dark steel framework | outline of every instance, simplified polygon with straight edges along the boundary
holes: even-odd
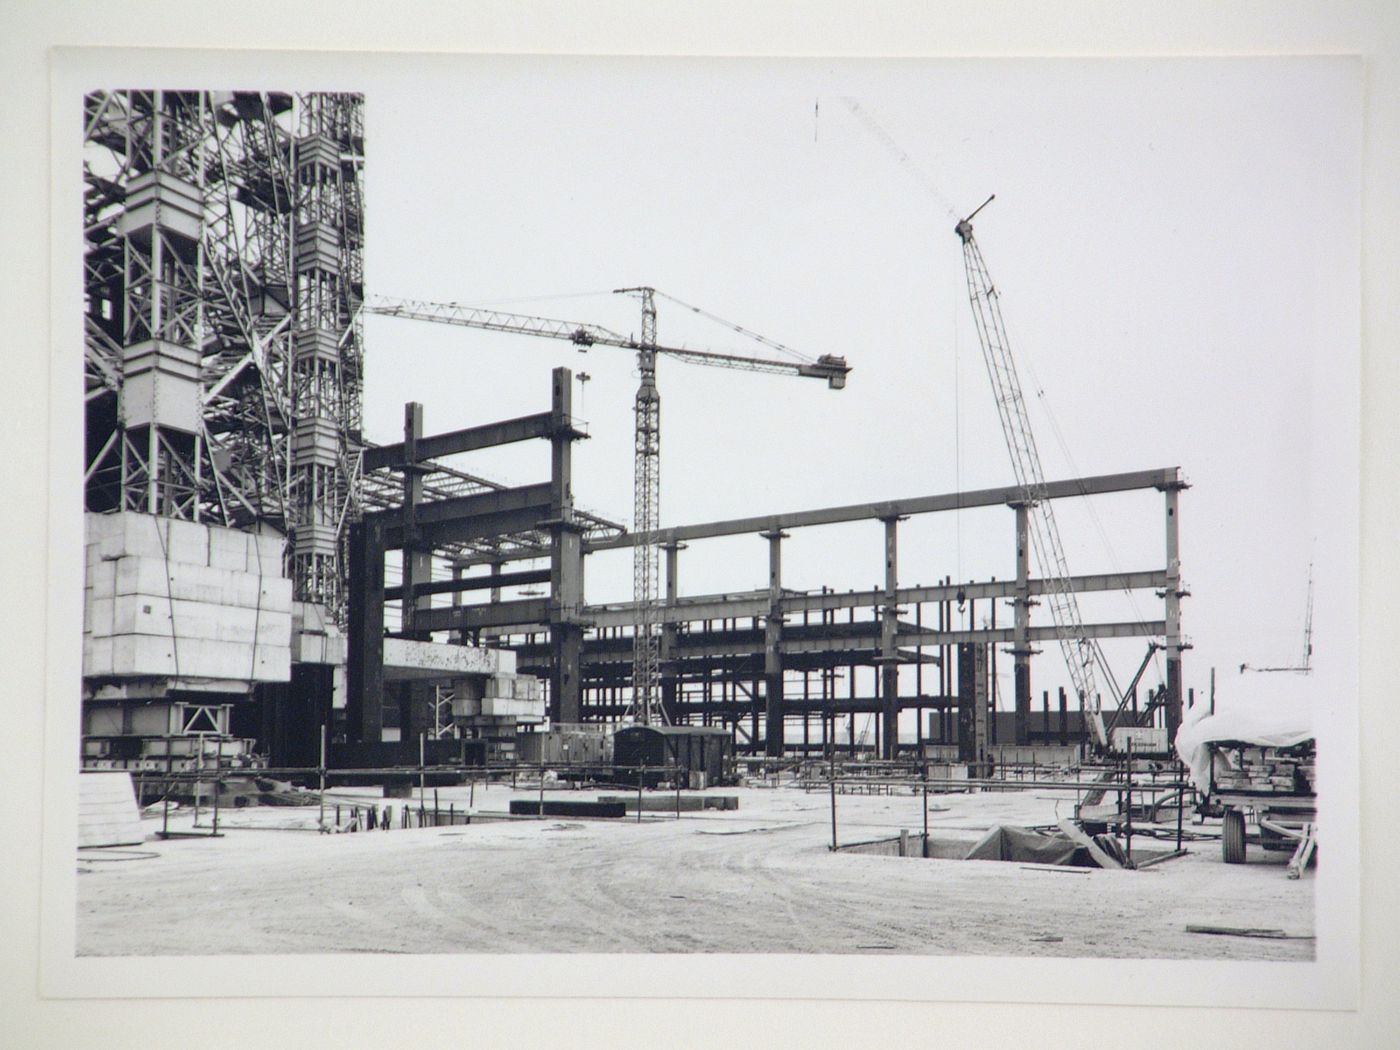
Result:
[[[437,435],[423,435],[422,405],[406,405],[404,442],[365,451],[364,468],[384,495],[386,506],[368,512],[350,528],[347,737],[371,745],[382,738],[384,697],[383,656],[386,602],[398,601],[401,609],[399,636],[422,641],[446,631],[461,640],[478,638],[483,629],[523,622],[547,624],[550,640],[548,664],[551,716],[557,722],[579,722],[579,672],[582,634],[583,544],[587,537],[601,542],[620,533],[620,526],[575,509],[572,490],[571,443],[588,435],[575,427],[572,412],[572,373],[562,367],[553,371],[550,411]],[[551,443],[551,476],[545,483],[508,488],[479,481],[465,492],[456,484],[473,476],[443,467],[435,459],[537,438]],[[460,561],[485,558],[494,568],[488,576],[434,581],[433,562],[447,554]],[[410,695],[400,734],[409,741],[434,730],[430,697]],[[550,597],[500,601],[501,588],[548,582]],[[500,573],[500,566],[521,556],[536,558],[544,551],[550,562],[548,570]],[[402,551],[403,582],[394,588],[385,585],[385,554],[393,550]],[[476,590],[491,590],[491,602],[462,604],[461,596]],[[433,607],[433,595],[452,595],[453,605]],[[399,498],[391,501],[392,478],[397,481]],[[450,484],[433,483],[444,476]]]
[[[838,715],[875,714],[875,752],[895,757],[900,710],[917,710],[922,740],[925,711],[937,712],[945,741],[955,736],[953,719],[964,699],[953,657],[957,646],[982,647],[993,662],[1000,646],[1015,660],[1015,720],[1009,744],[1032,741],[1030,666],[1035,647],[1059,638],[1055,624],[1032,625],[1029,609],[1042,595],[1067,588],[1074,593],[1150,590],[1165,603],[1162,619],[1083,623],[1086,638],[1150,638],[1166,655],[1165,693],[1146,710],[1174,735],[1181,712],[1181,586],[1177,513],[1184,482],[1176,468],[1045,482],[1040,497],[1052,501],[1150,489],[1164,493],[1165,555],[1161,568],[1051,580],[1030,577],[1025,503],[1019,486],[814,510],[664,529],[644,538],[629,534],[585,542],[583,554],[653,542],[666,552],[666,598],[658,610],[662,626],[660,654],[662,693],[670,722],[728,725],[742,747],[777,755],[835,744]],[[898,524],[913,515],[1004,505],[1013,512],[1017,572],[1008,580],[944,581],[932,586],[900,586],[897,567]],[[868,591],[796,593],[781,586],[782,542],[793,529],[864,520],[883,524],[886,576],[883,586]],[[632,705],[632,643],[640,616],[635,603],[582,607],[581,720],[614,721],[624,718]],[[752,534],[769,544],[769,588],[719,596],[680,596],[678,584],[679,551],[706,538]],[[497,615],[495,623],[480,623],[478,634],[517,651],[522,672],[555,675],[548,623],[522,616],[510,622]],[[953,608],[986,601],[992,623],[979,629],[954,629]],[[1012,624],[996,625],[996,609],[1001,600],[1014,603]],[[901,692],[900,669],[913,668],[914,690]],[[462,574],[486,560],[468,556],[457,562]],[[788,723],[801,724],[802,743],[787,738]],[[853,751],[859,747],[852,718],[847,742]],[[858,691],[858,678],[868,675],[871,686]]]
[[[121,90],[91,93],[84,106],[87,453],[85,477],[87,509],[100,512],[127,510],[244,528],[269,526],[288,535],[287,566],[297,600],[343,608],[341,542],[345,523],[357,515],[363,368],[359,308],[363,298],[363,100],[359,94]]]

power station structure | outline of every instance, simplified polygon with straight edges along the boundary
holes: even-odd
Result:
[[[410,762],[512,761],[518,742],[541,728],[631,720],[724,727],[738,750],[775,756],[841,748],[893,758],[901,752],[901,713],[914,711],[917,747],[948,747],[971,761],[996,748],[1081,744],[1100,698],[1048,696],[1035,718],[1030,669],[1037,646],[1064,640],[1061,627],[1031,622],[1035,604],[1090,592],[1149,591],[1164,603],[1161,618],[1076,623],[1082,639],[1142,637],[1167,660],[1166,683],[1139,708],[1135,694],[1102,698],[1112,727],[1176,729],[1182,704],[1178,499],[1185,484],[1177,468],[1007,486],[661,528],[655,517],[655,404],[638,394],[638,513],[632,530],[575,506],[571,447],[588,436],[572,413],[572,373],[555,368],[539,413],[426,434],[423,405],[405,406],[403,441],[377,448],[363,439],[365,102],[358,94],[124,90],[89,94],[84,108],[87,564],[84,633],[84,762],[91,767],[178,769],[192,764],[314,766],[324,739],[332,766],[390,767]],[[1039,506],[1155,490],[1163,495],[1163,559],[1128,573],[1032,575],[1030,549]],[[911,584],[899,574],[900,523],[912,516],[1006,506],[1008,571],[1004,578]],[[796,591],[783,585],[783,543],[798,529],[865,521],[884,552],[884,580],[864,591]],[[742,534],[767,546],[769,577],[745,592],[698,596],[681,590],[681,552],[715,538]],[[550,475],[525,486],[504,486],[460,465],[474,451],[527,440],[550,444]],[[589,554],[630,548],[640,580],[632,603],[590,604],[584,587]],[[845,384],[845,359],[824,358],[805,366],[773,361],[774,368]],[[1012,711],[999,712],[994,664],[1004,652],[1016,671]],[[960,627],[954,612],[970,605],[988,622]],[[667,352],[644,325],[640,356]],[[867,716],[876,738],[856,737],[857,716]],[[997,624],[997,606],[1010,602],[1012,622]],[[391,557],[401,568],[397,584],[385,575]]]

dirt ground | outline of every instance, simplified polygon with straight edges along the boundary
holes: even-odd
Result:
[[[146,817],[147,841],[137,848],[78,852],[78,953],[91,956],[321,953],[750,952],[1309,960],[1314,957],[1313,876],[1285,878],[1286,855],[1251,848],[1247,865],[1226,866],[1213,837],[1186,843],[1191,854],[1138,871],[1045,868],[1009,862],[907,859],[830,852],[831,812],[827,793],[748,787],[710,792],[739,795],[739,808],[616,820],[532,819],[350,834],[318,834],[316,808],[263,808],[221,812],[221,838],[158,839],[159,815]],[[929,795],[929,828],[935,843],[972,842],[993,824],[1048,824],[1073,810],[1071,793],[1032,789],[1014,793]],[[922,830],[921,799],[907,795],[837,797],[838,836],[843,844]],[[538,799],[538,791],[496,786],[475,791],[476,812],[506,812],[510,797]],[[1189,934],[1188,924],[1280,929],[1288,940]],[[438,804],[464,810],[470,793],[466,787],[438,790]],[[336,797],[386,804],[373,793],[344,789]],[[559,790],[547,798],[592,798],[598,793]],[[1135,839],[1135,848],[1170,849],[1174,844]],[[1191,825],[1187,832],[1218,835],[1218,824]],[[190,829],[192,814],[174,816],[170,828]]]

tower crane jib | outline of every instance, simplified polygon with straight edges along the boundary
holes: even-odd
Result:
[[[825,380],[831,389],[844,389],[849,368],[844,357],[831,355],[787,361],[658,344],[655,297],[663,294],[647,286],[616,290],[640,298],[642,313],[641,338],[634,339],[593,324],[515,314],[449,304],[374,296],[363,309],[378,315],[565,340],[582,349],[600,346],[636,351],[640,383],[634,402],[634,531],[639,537],[634,547],[633,584],[637,623],[634,639],[633,700],[624,718],[649,724],[666,720],[659,694],[659,600],[660,396],[656,381],[656,360],[661,354],[692,364]],[[798,357],[793,350],[732,324],[738,333]],[[698,308],[680,304],[697,313],[714,318]]]

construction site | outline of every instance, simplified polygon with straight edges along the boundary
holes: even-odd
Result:
[[[839,476],[813,477],[806,502],[783,506],[766,477],[793,469],[762,443],[730,465],[716,512],[680,522],[663,509],[661,472],[682,474],[661,410],[690,374],[724,370],[733,414],[750,412],[746,383],[808,415],[813,432],[847,404],[877,404],[861,373],[876,344],[808,355],[728,320],[728,303],[693,306],[624,272],[609,292],[632,313],[632,328],[383,293],[365,280],[381,231],[365,222],[376,169],[372,100],[356,93],[128,90],[89,93],[84,110],[85,523],[77,954],[87,956],[354,953],[800,953],[1314,960],[1317,747],[1310,719],[1311,580],[1301,659],[1231,671],[1228,689],[1192,658],[1188,462],[1047,476],[1031,411],[1000,289],[974,231],[996,198],[956,214],[927,250],[961,255],[960,311],[980,365],[960,396],[995,410],[1002,443],[970,451],[1005,480],[979,487],[924,485],[856,499]],[[519,341],[509,396],[487,388],[465,405],[408,365],[404,347],[426,337],[457,339],[465,361],[483,334]],[[597,469],[630,480],[632,506],[612,507],[577,485],[576,461],[607,438],[632,452]],[[389,358],[413,393],[390,440],[368,440],[365,409]],[[896,178],[911,161],[872,111],[850,98],[829,104]],[[631,403],[606,401],[585,372],[534,354],[533,342],[578,354],[591,371],[633,368]],[[1080,567],[1089,520],[1144,557],[1106,572]],[[665,336],[670,317],[713,322],[726,336],[710,345]],[[947,539],[966,522],[988,554],[971,569]],[[835,534],[826,577],[790,552]],[[507,481],[490,464],[528,447],[528,478]],[[845,557],[883,571],[860,587],[837,564]],[[718,566],[747,577],[719,592],[706,586]]]

